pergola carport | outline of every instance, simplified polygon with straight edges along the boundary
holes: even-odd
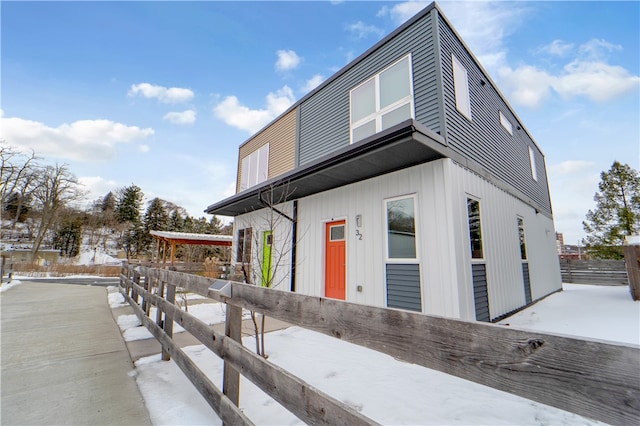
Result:
[[[161,242],[164,249],[162,253],[162,267],[165,267],[166,261],[167,246],[170,246],[170,264],[173,265],[175,261],[175,247],[180,244],[187,245],[195,245],[222,246],[231,247],[233,239],[232,235],[222,235],[204,234],[151,230],[150,234],[158,240],[158,258],[160,255],[160,247]]]

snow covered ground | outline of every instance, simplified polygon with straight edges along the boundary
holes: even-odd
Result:
[[[382,424],[522,424],[599,424],[593,420],[415,365],[399,361],[389,356],[297,327],[267,334],[266,345],[269,360]],[[632,301],[627,287],[610,287],[564,284],[564,290],[501,322],[503,326],[633,344],[640,347],[640,303]],[[136,361],[136,379],[150,413],[154,425],[184,425],[221,424],[213,411],[173,362],[161,362],[159,354]],[[302,424],[298,419],[247,380],[241,379],[241,409],[257,424],[279,425]],[[216,385],[222,387],[222,362],[203,345],[185,347],[186,352]],[[221,307],[215,304],[207,304],[197,310],[189,311],[209,322],[216,321],[211,312],[219,313]],[[125,336],[138,326],[137,319],[118,319]],[[245,346],[252,347],[253,337],[244,340]],[[121,303],[115,295],[110,297],[111,303]]]

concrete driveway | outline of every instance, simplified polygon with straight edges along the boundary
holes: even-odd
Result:
[[[107,290],[103,287],[42,283],[22,281],[22,283],[0,294],[1,340],[1,388],[0,425],[48,425],[55,424],[78,425],[150,425],[149,415],[134,379],[128,374],[135,369],[107,301]]]

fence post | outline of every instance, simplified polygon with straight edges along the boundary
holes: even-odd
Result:
[[[223,370],[223,393],[237,406],[239,406],[240,379],[239,372],[228,364],[225,359]],[[225,335],[229,337],[233,340],[241,344],[242,312],[241,307],[231,305],[227,303],[225,306],[226,315],[225,328]]]
[[[168,312],[164,312],[164,319],[163,328],[166,334],[170,337],[172,337],[173,327],[173,315]],[[175,296],[176,286],[170,283],[167,283],[167,293],[166,300],[175,306]],[[162,354],[162,361],[168,361],[171,359],[168,351],[163,347]]]
[[[164,298],[164,290],[165,286],[164,281],[162,281],[159,277],[158,279],[158,285],[157,296],[161,298]],[[162,328],[163,328],[162,313],[162,312],[159,307],[160,306],[156,306],[157,309],[156,314],[156,324]]]
[[[625,262],[632,299],[636,301],[640,300],[640,245],[624,245]]]
[[[140,274],[134,267],[133,274],[133,281],[136,285],[140,285]],[[137,290],[132,286],[133,299],[137,305],[139,302],[139,294]]]

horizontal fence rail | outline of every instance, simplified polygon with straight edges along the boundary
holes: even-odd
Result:
[[[228,307],[233,306],[257,312],[277,319],[385,353],[401,360],[413,363],[581,415],[612,424],[640,424],[640,348],[635,346],[580,339],[509,328],[492,324],[469,322],[390,309],[360,305],[342,301],[304,295],[233,282],[211,279],[165,270],[141,268],[140,272],[147,280],[163,282],[226,303]],[[306,412],[307,408],[298,407],[299,401],[289,401],[297,395],[274,395],[270,386],[278,376],[288,377],[284,371],[266,370],[270,364],[230,339],[192,325],[195,320],[188,314],[171,309],[162,298],[156,298],[124,274],[122,280],[152,303],[172,314],[177,321],[199,338],[212,350],[294,413]],[[230,285],[230,298],[209,287],[213,284]],[[355,413],[364,424],[373,421],[349,410],[338,417]],[[311,423],[317,423],[325,417],[313,420],[300,418]],[[327,397],[318,392],[319,404]],[[266,383],[260,384],[263,375],[267,375]],[[293,382],[295,386],[310,386],[305,384]],[[357,418],[344,423],[356,422]]]
[[[562,281],[566,283],[598,284],[615,285],[628,285],[628,277],[624,260],[589,260],[567,259],[560,259],[560,265]]]
[[[132,279],[123,274],[121,278],[127,288],[143,298],[145,302],[155,305],[161,311],[165,313],[189,332],[218,356],[225,361],[225,371],[228,364],[247,378],[303,421],[311,424],[330,425],[373,425],[377,423],[359,413],[349,406],[326,394],[246,348],[242,344],[212,330],[208,325],[166,300],[151,293],[136,282],[136,273]],[[181,366],[188,358],[171,340],[169,335],[147,317],[143,309],[137,306],[137,302],[125,292],[128,301],[135,305],[134,310],[145,326],[152,329],[153,334],[168,351],[183,371],[226,424],[251,424],[250,420],[233,417],[222,418],[223,414],[237,416],[236,412],[225,413],[218,410],[229,410],[230,400],[211,384],[203,373],[194,365]],[[167,283],[163,277],[165,271],[140,268],[147,279],[155,279]],[[226,401],[223,406],[220,401]]]

